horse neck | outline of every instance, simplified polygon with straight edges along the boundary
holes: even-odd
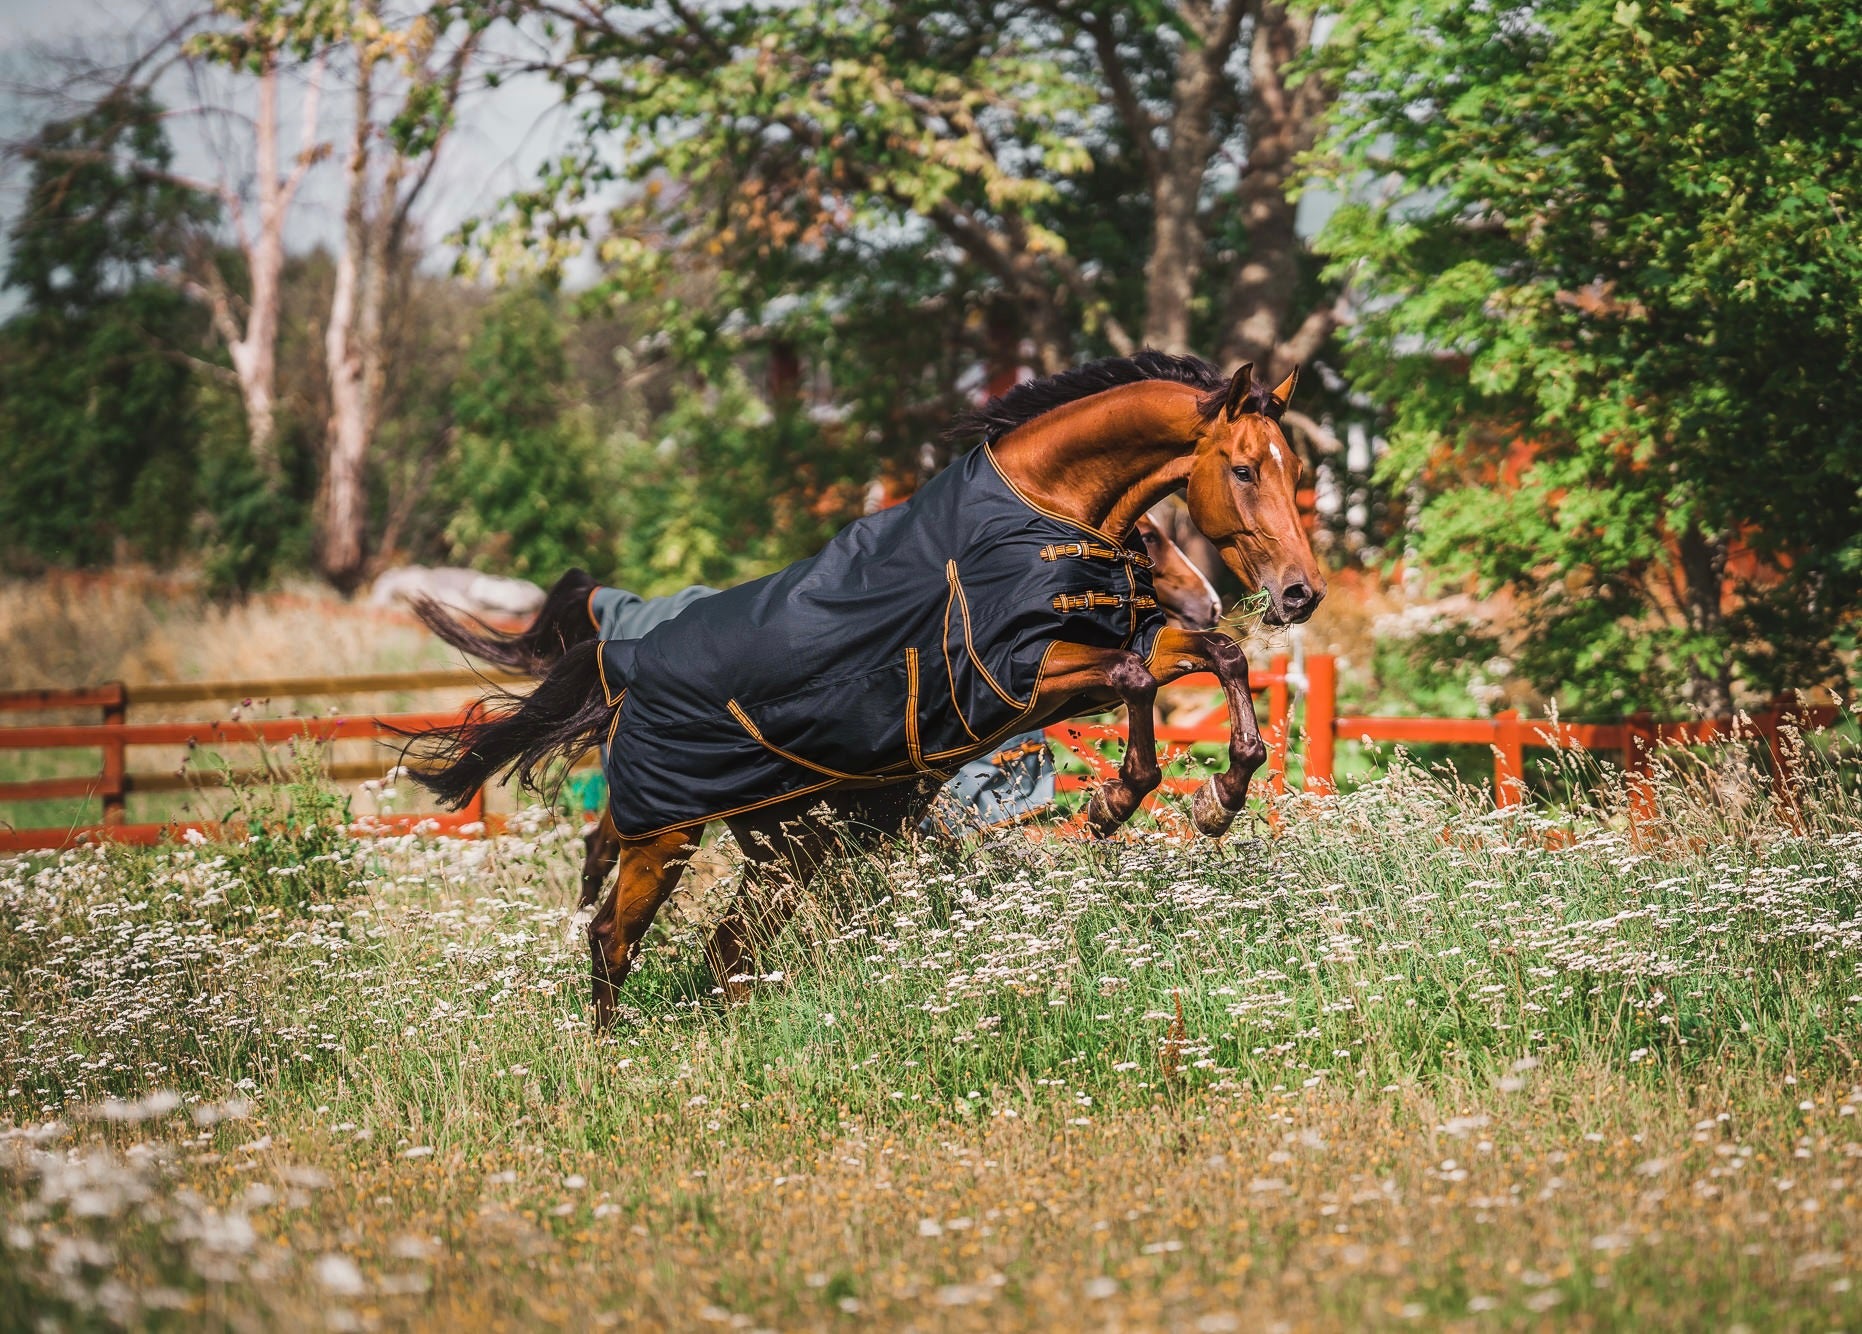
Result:
[[[1186,481],[1200,426],[1199,390],[1173,382],[1149,381],[1109,390],[1047,412],[1003,437],[994,447],[996,462],[1010,482],[1031,502],[1084,525],[1121,538],[1132,529],[1140,515]]]

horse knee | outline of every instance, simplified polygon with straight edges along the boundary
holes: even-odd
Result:
[[[589,922],[585,929],[591,951],[598,960],[605,961],[608,957],[612,941],[616,933],[614,923],[600,914]]]

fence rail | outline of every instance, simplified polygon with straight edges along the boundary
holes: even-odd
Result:
[[[129,722],[131,708],[228,701],[299,700],[473,689],[523,679],[498,672],[440,671],[125,686],[121,684],[0,692],[0,716],[96,711],[98,722],[0,725],[0,753],[85,749],[100,753],[100,769],[93,774],[0,782],[0,803],[90,798],[100,804],[99,823],[27,829],[0,826],[0,851],[55,848],[97,838],[152,844],[191,828],[212,832],[206,822],[128,822],[129,796],[184,791],[264,776],[262,771],[135,772],[128,767],[132,748],[202,747],[372,740],[399,746],[402,732],[457,723],[461,710],[243,720]],[[1646,715],[1605,723],[1531,721],[1509,712],[1485,720],[1338,715],[1336,661],[1328,655],[1311,655],[1298,672],[1283,654],[1249,680],[1265,701],[1261,728],[1269,749],[1266,779],[1273,792],[1285,791],[1295,729],[1294,704],[1303,703],[1303,783],[1307,790],[1327,791],[1336,783],[1336,745],[1341,741],[1479,745],[1492,750],[1495,805],[1508,807],[1523,800],[1528,747],[1571,747],[1619,756],[1636,796],[1660,745],[1707,743],[1733,732],[1728,721],[1659,722]],[[1048,729],[1048,736],[1079,760],[1088,772],[1061,774],[1062,790],[1082,789],[1114,771],[1100,746],[1124,740],[1123,724],[1064,723]],[[1837,709],[1779,707],[1749,717],[1749,729],[1764,739],[1780,785],[1790,778],[1791,754],[1780,729],[1828,725]],[[1175,761],[1197,744],[1227,743],[1227,711],[1218,702],[1192,718],[1156,728],[1163,759]],[[368,828],[470,831],[488,823],[482,789],[461,812],[400,814],[374,818]],[[326,771],[337,781],[383,776],[389,765],[383,760],[331,763]],[[1165,790],[1188,791],[1197,780],[1172,776]],[[1215,685],[1212,676],[1186,677],[1186,686]]]

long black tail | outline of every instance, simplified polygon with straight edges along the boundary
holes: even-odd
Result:
[[[413,734],[404,756],[416,761],[410,775],[452,810],[463,806],[482,786],[511,770],[525,787],[538,792],[538,770],[553,759],[571,760],[606,738],[615,710],[608,705],[599,665],[600,643],[591,640],[569,647],[529,695],[496,690],[478,700],[461,725]]]
[[[447,644],[510,671],[526,675],[543,675],[574,645],[595,639],[596,630],[587,612],[588,597],[599,584],[583,569],[573,568],[562,575],[546,594],[545,602],[532,622],[519,632],[499,631],[475,617],[463,621],[429,596],[414,599],[412,608],[421,621]]]

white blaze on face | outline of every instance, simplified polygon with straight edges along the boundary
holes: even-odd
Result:
[[[1186,559],[1184,563],[1188,566],[1202,586],[1202,590],[1206,599],[1207,617],[1212,624],[1220,619],[1221,603],[1212,583],[1204,572],[1194,563]]]
[[[1270,455],[1283,472],[1286,471],[1286,463],[1281,451],[1276,443],[1270,442],[1269,449]]]

